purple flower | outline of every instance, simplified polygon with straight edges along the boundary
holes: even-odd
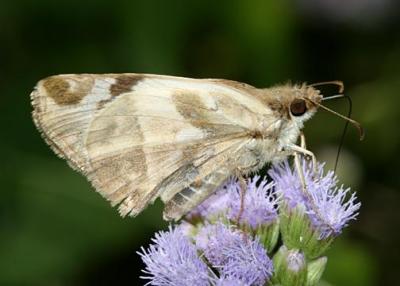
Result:
[[[310,162],[301,161],[307,189],[303,190],[297,171],[292,169],[287,161],[273,167],[268,173],[274,181],[269,183],[258,176],[248,180],[243,198],[240,181],[231,179],[193,211],[175,228],[170,227],[168,231],[157,233],[150,247],[146,250],[142,248],[139,254],[146,265],[143,278],[150,281],[145,285],[188,285],[239,286],[264,285],[270,281],[276,284],[287,285],[304,285],[310,279],[310,285],[318,282],[325,267],[326,259],[309,261],[320,256],[329,246],[334,239],[351,220],[356,218],[360,206],[354,193],[337,185],[338,180],[332,171],[324,173],[322,164],[318,164],[315,174]],[[276,245],[280,234],[283,244],[276,252]],[[273,254],[274,262],[267,256],[267,251]]]
[[[254,229],[261,225],[275,221],[278,215],[276,207],[278,200],[272,190],[273,183],[269,183],[266,179],[260,179],[260,176],[256,176],[247,182],[246,188],[247,186],[242,207],[241,192],[241,186],[238,180],[231,179],[225,184],[213,195],[207,199],[194,210],[190,214],[191,217],[196,216],[211,218],[217,214],[222,214],[231,220],[236,220],[239,215],[241,207],[242,211],[240,218],[240,223],[244,223],[249,225]]]
[[[343,228],[348,225],[349,221],[356,218],[361,204],[356,202],[357,198],[354,192],[346,201],[351,189],[344,189],[343,186],[337,187],[337,178],[331,170],[324,175],[323,164],[318,164],[316,174],[313,173],[312,163],[307,163],[303,158],[302,163],[302,167],[308,192],[303,192],[301,182],[296,170],[291,169],[287,161],[275,166],[268,172],[274,181],[277,193],[282,194],[284,200],[290,209],[292,209],[298,206],[304,208],[310,220],[313,227],[318,230],[321,239],[340,234]]]
[[[229,206],[230,200],[230,187],[233,181],[232,179],[231,179],[219,188],[218,188],[216,192],[209,197],[189,213],[186,217],[188,219],[194,218],[199,216],[203,218],[207,217],[209,218],[216,215],[226,212]]]
[[[237,230],[234,230],[219,222],[218,224],[208,225],[201,229],[199,234],[196,238],[196,244],[204,253],[204,255],[213,267],[219,270],[220,276],[226,279],[232,279],[244,283],[238,285],[263,285],[272,276],[272,262],[267,255],[266,251],[259,242],[258,239],[254,239],[248,234],[243,233]]]
[[[230,196],[230,209],[228,216],[231,220],[235,220],[239,215],[241,207],[242,209],[242,213],[240,219],[240,223],[245,223],[250,225],[254,229],[263,224],[269,223],[276,220],[278,216],[277,209],[277,204],[278,200],[276,195],[272,192],[273,183],[269,183],[265,178],[260,181],[260,176],[256,176],[247,182],[247,189],[244,198],[242,207],[240,182],[236,181],[232,182],[230,188],[231,195]]]
[[[197,286],[210,285],[209,271],[207,265],[198,257],[196,247],[191,242],[188,237],[184,236],[182,231],[178,228],[172,229],[171,226],[167,232],[162,231],[156,234],[152,241],[154,242],[147,251],[142,247],[141,252],[138,252],[146,266],[144,271],[147,275],[140,278],[151,280],[146,284],[165,286],[169,285],[180,286],[192,285]]]

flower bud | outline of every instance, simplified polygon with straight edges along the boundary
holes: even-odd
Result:
[[[278,284],[284,286],[301,286],[306,285],[307,275],[307,265],[305,257],[299,250],[295,249],[288,250],[286,246],[283,245],[274,256],[273,260],[275,272],[272,280],[274,284]]]
[[[317,285],[325,269],[327,261],[327,257],[321,257],[311,262],[310,262],[307,267],[307,286],[312,286]]]
[[[259,226],[256,231],[256,235],[260,238],[260,243],[262,243],[269,254],[273,249],[274,249],[278,241],[280,231],[279,224],[279,220],[277,219],[276,218],[275,222],[268,224]]]

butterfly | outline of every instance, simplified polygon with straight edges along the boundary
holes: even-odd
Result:
[[[159,197],[165,203],[164,218],[177,220],[208,197],[224,182],[230,177],[237,174],[246,175],[259,170],[268,162],[277,162],[296,152],[312,155],[304,146],[296,145],[305,121],[311,118],[317,110],[323,97],[318,89],[306,84],[296,85],[288,84],[259,89],[244,83],[221,79],[199,79],[147,74],[124,73],[120,74],[68,74],[51,76],[39,81],[31,95],[33,110],[33,120],[45,140],[57,155],[67,160],[71,167],[85,175],[97,191],[114,206],[118,206],[121,216],[136,216]]]

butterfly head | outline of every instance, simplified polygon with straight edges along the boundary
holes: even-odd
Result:
[[[290,85],[278,86],[268,90],[270,91],[267,97],[268,106],[283,120],[294,122],[300,129],[303,123],[314,115],[322,99],[321,92],[311,86],[305,85]]]
[[[299,120],[303,122],[311,117],[317,110],[318,106],[317,104],[321,102],[322,97],[318,89],[305,85],[300,87],[293,87],[293,91],[291,95],[292,97],[288,100],[287,107],[289,116],[293,120]]]

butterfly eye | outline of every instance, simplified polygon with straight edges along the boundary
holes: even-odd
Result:
[[[290,106],[290,111],[292,115],[296,116],[300,116],[304,114],[307,110],[306,104],[305,100],[301,99],[294,99]]]

